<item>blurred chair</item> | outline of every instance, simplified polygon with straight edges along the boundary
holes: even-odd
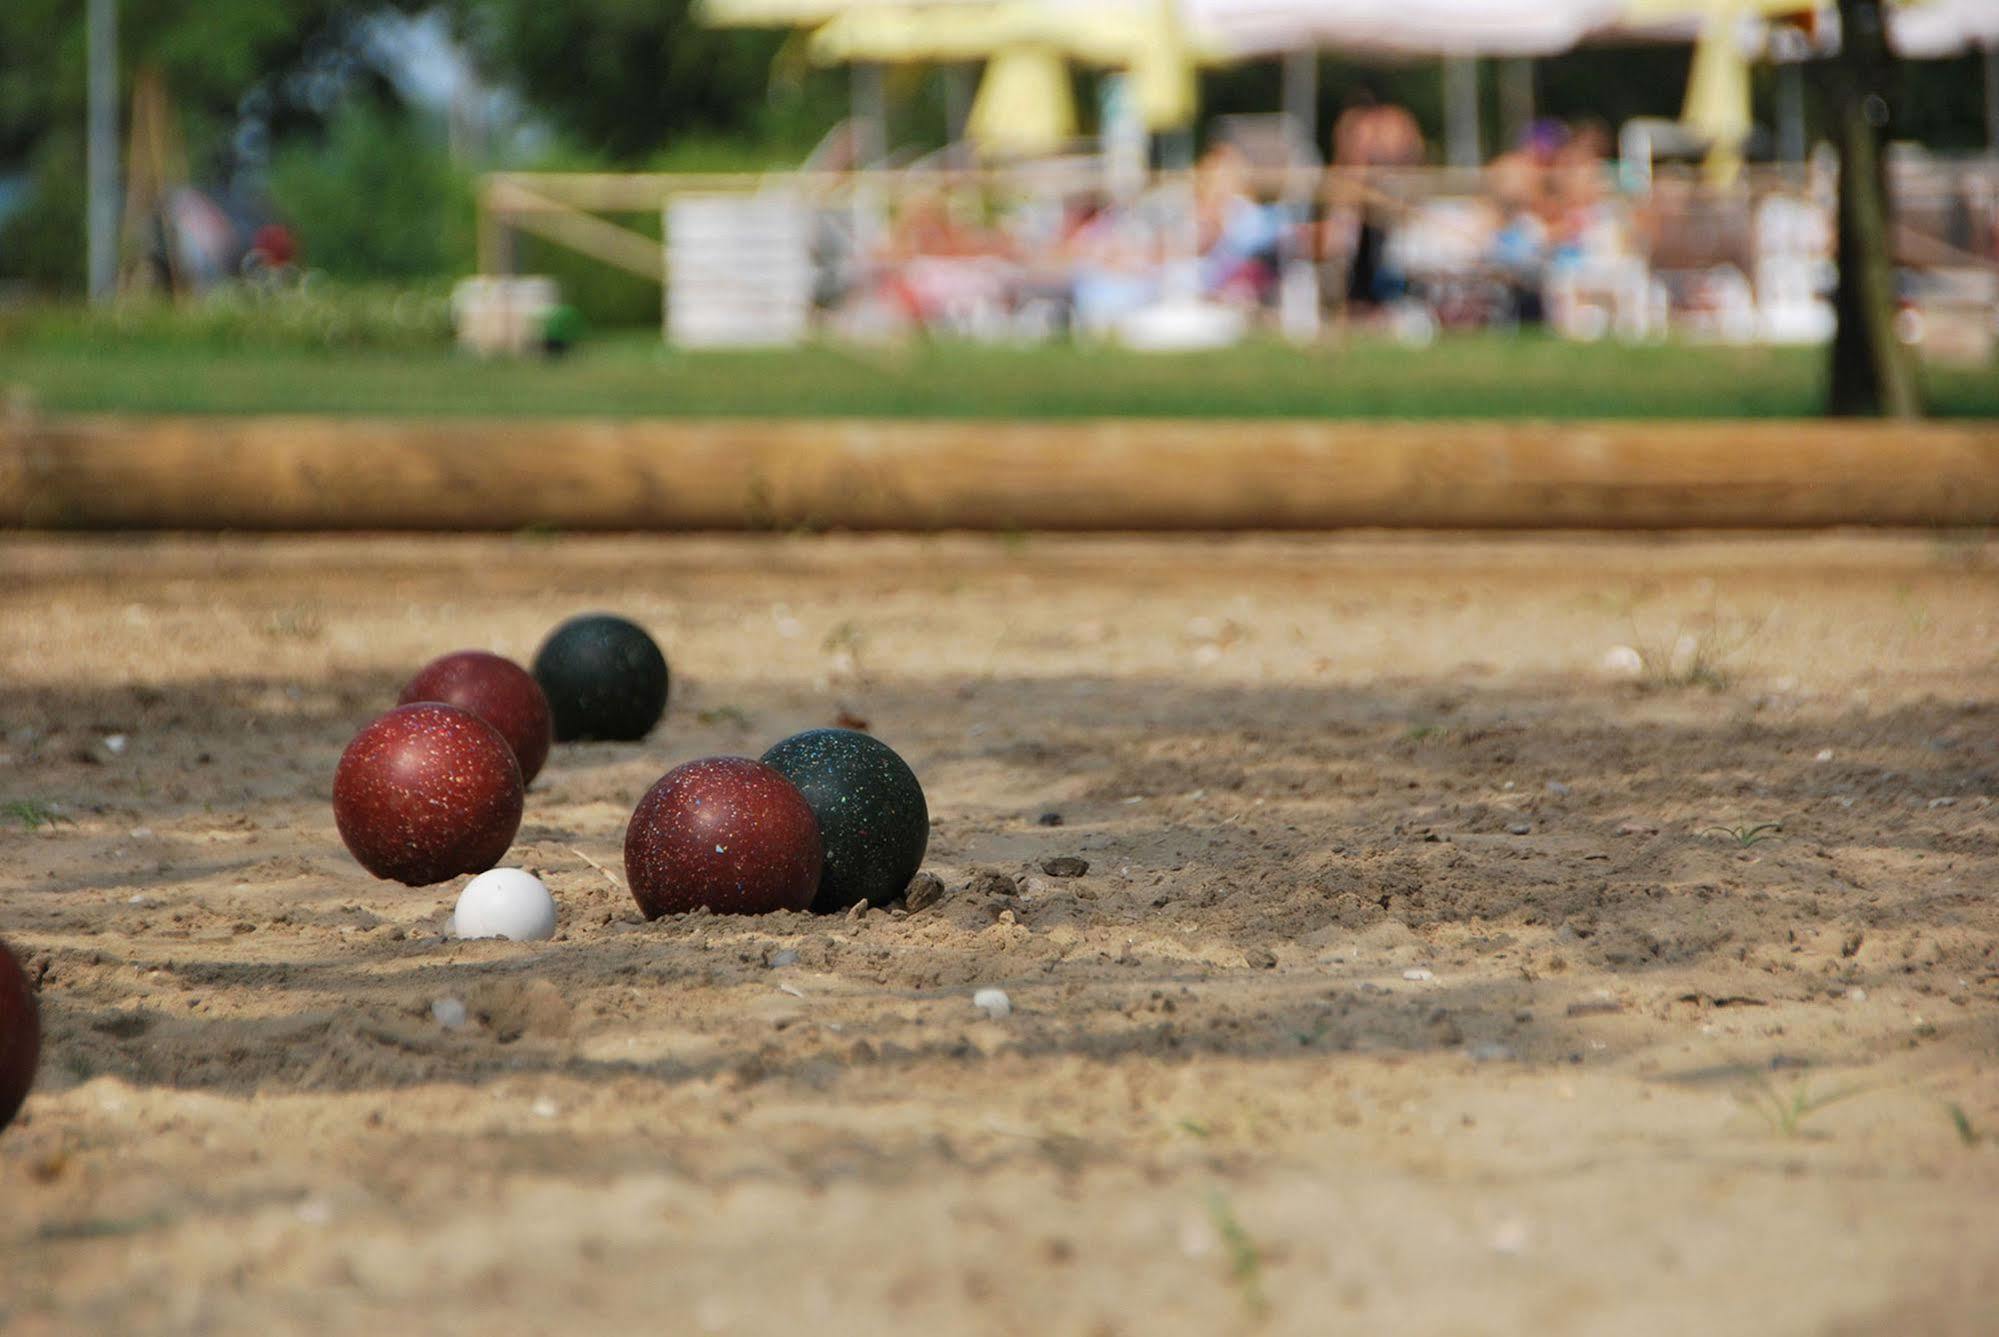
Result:
[[[1755,285],[1761,340],[1774,343],[1820,343],[1832,337],[1836,318],[1829,297],[1837,277],[1833,253],[1833,221],[1828,210],[1809,199],[1775,191],[1758,203],[1754,217]]]

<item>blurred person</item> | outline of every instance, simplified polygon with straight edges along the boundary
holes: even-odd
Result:
[[[253,237],[251,250],[267,266],[280,266],[292,264],[297,256],[297,245],[293,234],[283,223],[265,223],[257,229]]]
[[[1542,118],[1528,127],[1514,148],[1494,158],[1486,170],[1488,187],[1501,220],[1493,238],[1491,261],[1510,291],[1515,318],[1522,324],[1541,324],[1544,311],[1543,287],[1546,267],[1563,215],[1554,168],[1571,141],[1568,129],[1558,121]]]
[[[1163,287],[1164,246],[1161,238],[1141,212],[1094,201],[1077,209],[1058,253],[1069,271],[1069,297],[1073,329],[1083,334],[1098,335],[1108,332],[1118,321],[1158,300]]]
[[[891,307],[909,323],[925,328],[946,327],[962,329],[983,325],[1009,302],[1010,248],[1003,237],[987,228],[963,222],[942,190],[925,186],[909,194],[898,211],[881,256],[879,288]]]
[[[1346,302],[1349,308],[1368,312],[1396,296],[1400,284],[1384,262],[1388,234],[1400,209],[1388,190],[1392,183],[1383,177],[1383,171],[1420,165],[1425,159],[1425,142],[1419,126],[1407,108],[1378,102],[1371,88],[1360,84],[1348,96],[1348,104],[1334,124],[1332,135],[1333,170],[1329,178],[1329,214],[1325,230],[1326,250],[1343,249],[1347,254]]]
[[[1560,263],[1588,249],[1592,235],[1607,223],[1609,213],[1603,190],[1606,155],[1610,142],[1608,132],[1601,122],[1586,120],[1573,124],[1548,165],[1546,200],[1547,216],[1555,259]]]
[[[1195,182],[1196,245],[1200,260],[1200,279],[1204,295],[1244,304],[1259,304],[1272,292],[1277,272],[1277,253],[1282,230],[1277,212],[1257,200],[1251,192],[1249,160],[1236,145],[1222,142],[1211,147],[1197,167]]]
[[[272,278],[293,274],[298,256],[298,245],[294,234],[285,224],[277,222],[266,222],[255,229],[240,267],[247,279]]]
[[[1659,332],[1654,288],[1650,268],[1638,250],[1625,201],[1605,190],[1611,136],[1602,122],[1586,118],[1571,124],[1549,163],[1545,195],[1546,257],[1542,273],[1540,304],[1548,326],[1567,337],[1593,339],[1614,332],[1635,339]]]

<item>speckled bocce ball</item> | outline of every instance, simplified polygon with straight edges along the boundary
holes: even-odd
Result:
[[[630,890],[647,919],[704,908],[719,913],[755,914],[808,908],[818,886],[824,856],[819,829],[811,807],[795,785],[772,767],[743,757],[716,757],[689,762],[666,773],[642,798],[630,819],[625,842],[625,867]]]
[[[405,686],[397,703],[442,702],[470,712],[494,727],[509,744],[520,767],[524,786],[531,783],[546,761],[553,738],[550,708],[541,687],[525,669],[502,656],[470,649],[442,656],[424,667]]]
[[[467,711],[442,703],[424,702],[397,707],[366,726],[347,747],[336,772],[333,794],[334,816],[343,841],[359,863],[374,875],[419,887],[493,867],[511,846],[523,814],[523,782],[513,751],[494,727]]]
[[[761,759],[787,776],[800,789],[818,819],[825,851],[824,867],[811,909],[823,914],[843,910],[864,899],[877,907],[902,894],[920,868],[928,844],[929,818],[924,792],[913,771],[895,751],[869,734],[847,729],[821,728],[796,734],[771,747]]]
[[[40,1050],[40,1027],[36,999],[23,970],[7,945],[0,941],[0,1130],[9,1125],[23,1104],[37,1073]]]
[[[669,695],[669,671],[664,655],[650,635],[629,620],[609,614],[587,614],[566,621],[547,637],[535,656],[533,672],[551,707],[556,741],[597,740],[634,741],[643,738],[661,718]]]

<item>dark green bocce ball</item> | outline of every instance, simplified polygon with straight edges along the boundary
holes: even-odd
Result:
[[[825,856],[818,891],[811,908],[820,914],[843,910],[864,899],[877,907],[901,895],[919,870],[928,845],[929,819],[924,793],[913,771],[894,750],[868,734],[846,729],[826,728],[801,732],[774,745],[761,759],[790,779],[804,795],[820,824]]]
[[[595,740],[635,741],[644,737],[660,719],[669,695],[669,671],[664,655],[650,635],[631,621],[610,614],[586,614],[565,621],[543,642],[534,659],[533,674],[548,699],[556,741]]]

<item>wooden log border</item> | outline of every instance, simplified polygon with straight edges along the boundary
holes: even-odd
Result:
[[[1317,530],[1362,526],[1445,528],[1676,528],[1989,525],[1999,521],[1999,422],[1898,424],[1826,421],[1234,421],[520,420],[99,416],[36,418],[0,420],[0,526],[25,529],[326,530],[518,530],[664,531],[826,528],[858,530]]]

